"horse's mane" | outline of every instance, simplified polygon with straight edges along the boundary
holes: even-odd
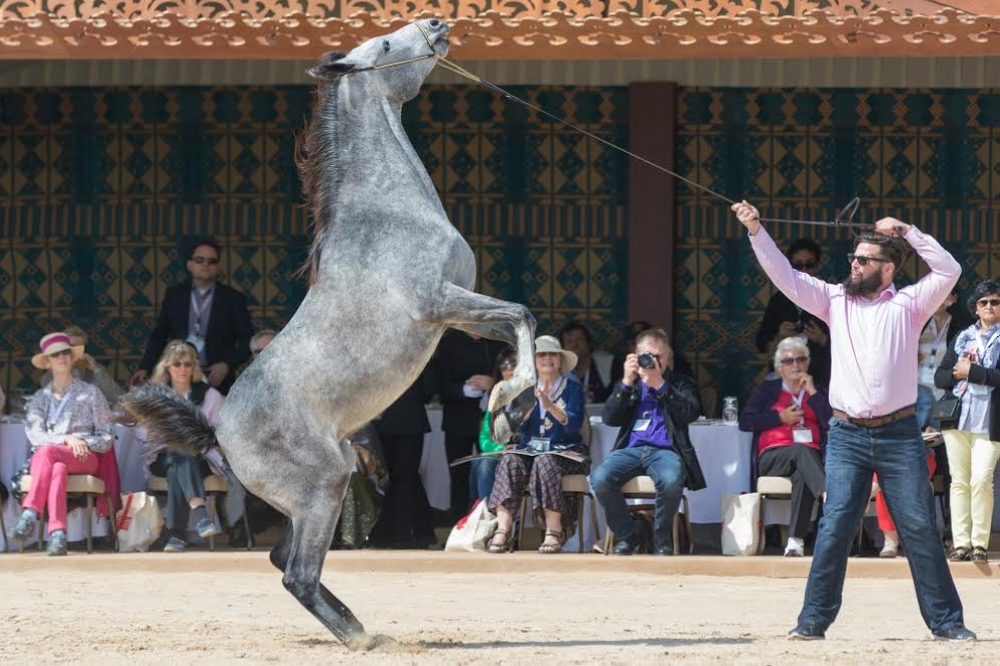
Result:
[[[336,158],[334,154],[338,124],[331,119],[320,118],[330,99],[336,92],[336,83],[328,82],[318,85],[317,98],[312,117],[305,125],[302,132],[296,137],[294,159],[302,180],[303,204],[309,212],[312,240],[306,261],[296,273],[296,277],[307,275],[307,281],[310,286],[317,280],[321,256],[322,241],[330,223],[330,218],[327,199],[331,189],[328,185]]]

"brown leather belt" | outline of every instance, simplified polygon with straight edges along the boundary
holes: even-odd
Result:
[[[911,405],[900,409],[892,413],[877,417],[867,418],[856,418],[848,416],[845,412],[835,409],[832,410],[835,418],[846,420],[853,424],[863,427],[872,428],[883,426],[893,423],[910,416],[915,415],[916,411],[915,406]]]

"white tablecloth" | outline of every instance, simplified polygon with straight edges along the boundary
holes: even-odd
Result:
[[[706,489],[686,493],[689,501],[692,523],[721,523],[721,499],[724,494],[739,494],[751,490],[751,459],[752,433],[742,432],[734,425],[726,425],[715,421],[706,422],[696,421],[689,426],[690,439],[695,450],[706,481]]]
[[[146,485],[144,473],[144,446],[136,439],[134,427],[116,426],[115,431],[116,435],[115,448],[123,492],[144,490]],[[0,423],[0,481],[9,488],[12,476],[21,468],[31,451],[23,422]],[[67,536],[70,541],[79,541],[86,538],[85,508],[71,510],[67,517]],[[8,530],[8,541],[11,549],[17,549],[17,544],[9,535],[21,511],[19,502],[10,497],[3,508],[5,524]],[[92,524],[93,536],[107,536],[109,532],[106,519],[98,518],[95,510]],[[25,544],[34,543],[33,537]],[[0,540],[0,550],[4,542]]]

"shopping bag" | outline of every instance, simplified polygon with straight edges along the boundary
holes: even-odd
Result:
[[[489,511],[486,502],[480,499],[476,501],[469,513],[457,522],[446,542],[445,551],[472,552],[486,550],[486,541],[493,536],[497,526],[496,516]]]
[[[122,509],[117,513],[115,524],[118,540],[119,552],[129,552],[133,551],[146,552],[151,544],[155,542],[160,535],[164,521],[160,509],[154,496],[145,492],[122,494]]]
[[[760,532],[759,528],[760,514],[760,495],[756,493],[745,493],[740,495],[724,494],[721,502],[723,524],[721,542],[723,555],[741,556],[757,555],[760,543]]]

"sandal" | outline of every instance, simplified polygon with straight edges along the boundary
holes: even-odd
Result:
[[[561,552],[564,543],[562,531],[549,530],[545,530],[545,539],[537,551],[541,554],[552,554]],[[555,543],[544,543],[552,536],[556,541]]]
[[[969,561],[970,557],[970,549],[965,547],[957,547],[949,554],[948,559],[953,562]]]
[[[988,555],[986,549],[980,546],[973,547],[973,549],[969,559],[974,562],[980,562],[984,563],[988,562]]]
[[[509,536],[509,530],[506,530],[498,528],[495,532],[488,545],[487,550],[489,553],[498,554],[506,552],[508,549],[507,537]],[[503,536],[503,542],[497,543],[497,536]]]

